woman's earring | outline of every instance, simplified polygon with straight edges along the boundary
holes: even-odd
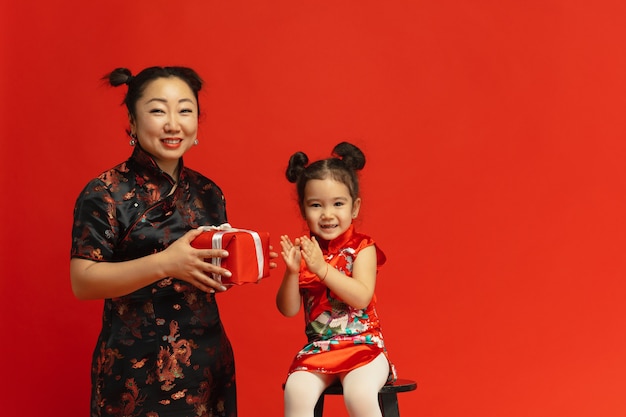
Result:
[[[193,145],[194,144],[196,147],[199,143],[198,139],[194,139]]]
[[[135,146],[136,144],[136,139],[137,137],[135,133],[131,133],[130,136],[131,136],[131,140],[129,142],[130,146]]]

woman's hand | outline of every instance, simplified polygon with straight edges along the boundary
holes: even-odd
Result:
[[[197,249],[191,246],[191,242],[204,231],[195,229],[188,232],[169,246],[168,248],[161,252],[161,264],[166,276],[171,276],[187,282],[206,292],[226,291],[227,287],[223,286],[222,283],[211,278],[213,273],[223,276],[230,277],[231,273],[229,270],[213,265],[210,260],[212,258],[224,258],[228,256],[228,251],[221,249]]]
[[[273,269],[277,268],[277,264],[276,262],[272,262],[272,259],[274,259],[278,257],[278,255],[277,253],[273,251],[273,247],[271,244],[269,247],[269,257],[270,261],[269,265],[270,269]]]

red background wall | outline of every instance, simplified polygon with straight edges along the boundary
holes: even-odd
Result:
[[[73,201],[87,180],[130,155],[121,90],[103,87],[98,78],[119,65],[137,71],[145,66],[179,64],[195,67],[206,80],[199,145],[185,160],[220,184],[227,194],[230,221],[236,226],[268,231],[275,237],[302,232],[291,184],[282,177],[286,161],[292,152],[303,149],[314,158],[325,157],[339,140],[355,141],[369,158],[362,177],[364,205],[358,227],[374,236],[389,256],[377,288],[388,347],[402,377],[418,380],[418,391],[400,396],[402,416],[626,416],[625,248],[626,64],[625,2],[618,0],[544,0],[332,1],[150,0],[97,2],[91,1],[3,1],[0,22],[2,38],[1,90],[2,144],[0,167],[1,213],[0,345],[2,414],[8,416],[87,416],[90,356],[99,326],[101,303],[74,300],[67,275]],[[281,318],[273,303],[283,268],[282,263],[270,278],[257,285],[238,288],[220,296],[222,314],[236,350],[241,416],[282,415],[281,383],[292,356],[304,341],[301,318]],[[327,408],[345,416],[341,403],[330,401]]]

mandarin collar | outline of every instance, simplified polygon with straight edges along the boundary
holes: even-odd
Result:
[[[152,156],[137,143],[129,160],[136,172],[148,182],[158,184],[160,189],[167,195],[169,191],[177,182],[174,178],[160,168]],[[180,184],[186,177],[183,161],[182,156],[179,161],[179,187],[180,189]]]
[[[348,242],[352,239],[355,233],[354,228],[354,224],[351,224],[349,228],[342,234],[336,238],[331,241],[323,240],[316,236],[319,241],[320,246],[324,254],[335,253],[345,247]]]

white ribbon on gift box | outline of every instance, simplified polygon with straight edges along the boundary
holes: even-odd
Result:
[[[204,231],[216,231],[212,237],[212,249],[222,249],[223,236],[225,233],[240,232],[247,233],[251,235],[254,241],[257,260],[258,272],[258,279],[263,278],[264,260],[262,244],[260,237],[257,232],[251,230],[234,228],[228,223],[224,223],[218,226],[202,226],[197,229]],[[212,264],[218,267],[221,267],[221,258],[212,258]],[[219,274],[213,273],[213,278],[221,283],[221,277]]]

